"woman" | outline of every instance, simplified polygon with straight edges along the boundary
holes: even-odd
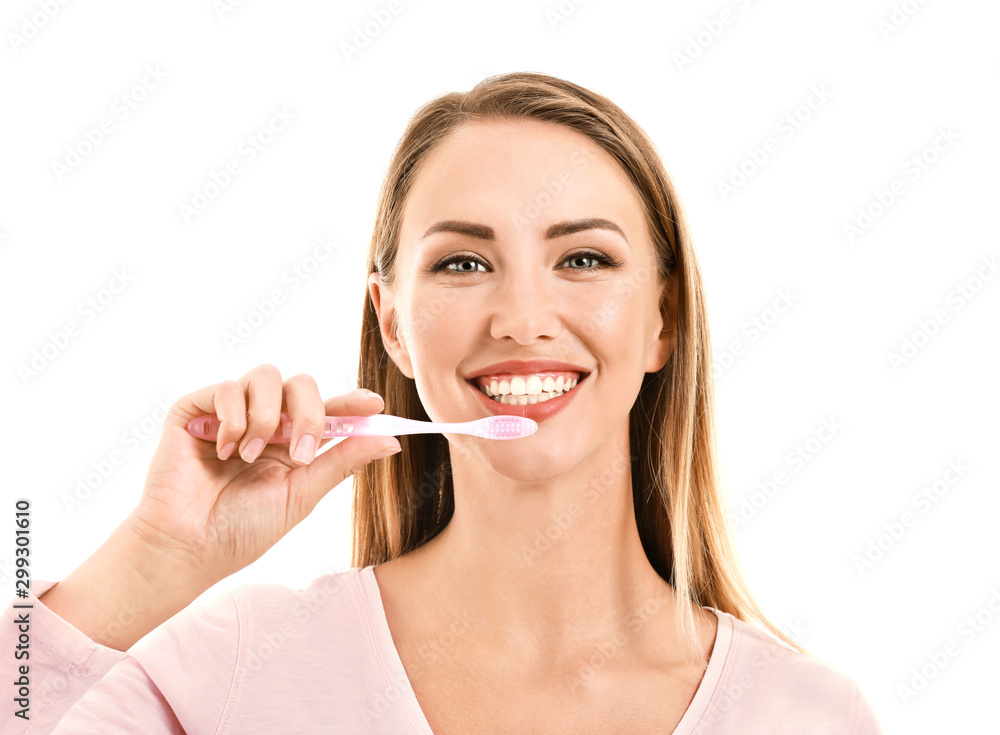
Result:
[[[313,379],[300,375],[285,381],[271,365],[185,396],[173,406],[139,506],[98,551],[65,580],[34,585],[34,730],[12,717],[3,732],[296,732],[879,733],[877,718],[855,683],[787,638],[758,609],[740,575],[715,465],[711,351],[700,274],[676,194],[649,139],[614,103],[574,84],[540,74],[516,73],[487,79],[466,94],[448,94],[419,109],[399,143],[382,190],[368,259],[369,279],[362,328],[359,391],[323,402]],[[355,483],[353,569],[317,578],[306,591],[270,585],[246,585],[206,606],[188,606],[203,590],[258,558],[350,473]],[[347,439],[314,459],[324,415],[369,415],[383,409],[391,414],[426,420],[463,422],[501,412],[536,416],[539,431],[515,442],[449,434]],[[215,446],[186,434],[185,422],[203,413],[217,413],[223,424]],[[293,418],[292,443],[265,445],[283,409]]]

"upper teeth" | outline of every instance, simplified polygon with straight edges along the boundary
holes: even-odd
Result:
[[[495,378],[485,385],[479,385],[482,391],[492,397],[511,396],[504,402],[514,402],[514,396],[518,397],[517,402],[523,405],[547,400],[570,390],[578,384],[579,378],[575,377],[571,378],[561,375],[554,377],[550,375],[543,376],[534,374],[532,375],[514,375],[509,378]]]

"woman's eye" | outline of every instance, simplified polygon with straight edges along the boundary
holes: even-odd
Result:
[[[477,270],[476,266],[482,266],[486,269],[486,263],[474,256],[460,254],[443,260],[431,269],[432,272],[444,271],[451,275],[467,273],[486,272],[482,270]],[[591,273],[604,268],[616,268],[622,263],[595,251],[581,251],[566,258],[562,263],[574,263],[587,262],[596,263],[596,265],[585,265],[581,267],[570,267],[571,270],[587,273]],[[451,268],[452,264],[459,267]]]
[[[456,256],[442,262],[435,270],[446,270],[452,273],[467,273],[476,272],[476,265],[486,266],[480,259],[463,256]],[[473,267],[462,267],[455,269],[448,268],[451,264],[456,264],[460,266],[466,266],[470,264]]]
[[[600,263],[601,261],[597,256],[588,254],[579,254],[567,258],[567,261],[591,261],[595,263]],[[578,269],[587,272],[597,270],[597,266],[581,267]]]

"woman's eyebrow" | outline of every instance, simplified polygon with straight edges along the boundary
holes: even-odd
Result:
[[[618,233],[627,243],[629,242],[622,228],[612,221],[600,218],[585,218],[558,223],[551,226],[547,229],[545,235],[546,239],[551,239],[590,229],[607,229]],[[444,220],[434,224],[419,238],[418,242],[438,232],[452,232],[486,240],[495,240],[495,232],[491,227],[471,222],[455,220]]]

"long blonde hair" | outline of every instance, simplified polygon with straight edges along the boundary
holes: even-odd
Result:
[[[641,128],[612,101],[570,82],[539,73],[518,72],[489,77],[465,93],[448,93],[423,105],[411,119],[394,152],[379,195],[375,225],[367,256],[367,273],[378,272],[389,287],[393,286],[404,203],[423,157],[462,124],[476,121],[530,118],[564,125],[590,138],[621,164],[642,199],[661,278],[675,277],[677,292],[674,352],[660,371],[646,374],[629,419],[633,500],[639,536],[651,566],[674,588],[675,613],[681,635],[696,649],[693,613],[689,602],[716,608],[746,622],[757,622],[796,651],[809,653],[769,621],[752,598],[735,553],[728,502],[720,485],[717,458],[712,353],[701,274],[678,196],[656,150]],[[352,567],[377,565],[404,554],[430,540],[447,525],[455,508],[447,438],[440,434],[400,436],[402,452],[367,465],[354,475]],[[362,323],[358,385],[378,393],[385,399],[385,413],[429,421],[413,381],[401,373],[384,348],[374,305],[366,289]]]

